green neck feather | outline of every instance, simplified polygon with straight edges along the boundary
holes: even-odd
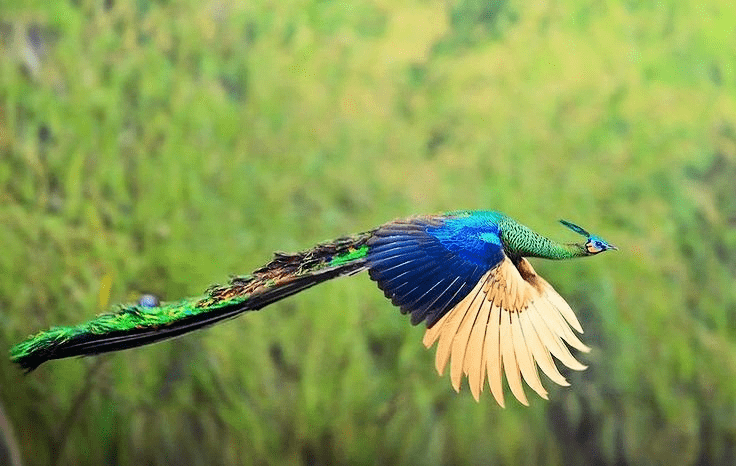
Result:
[[[505,249],[507,254],[512,257],[537,257],[558,260],[586,256],[590,255],[583,244],[575,243],[560,243],[538,234],[527,227],[509,219],[507,221],[499,222],[501,227],[501,234]]]

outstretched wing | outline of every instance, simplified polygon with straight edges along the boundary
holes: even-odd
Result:
[[[467,375],[473,396],[477,401],[484,387],[486,373],[494,398],[504,407],[502,382],[504,370],[512,392],[521,403],[528,404],[521,383],[522,377],[542,398],[548,398],[535,366],[539,366],[548,377],[560,385],[570,385],[557,369],[551,357],[553,355],[568,367],[578,370],[586,368],[571,355],[564,342],[582,351],[590,350],[572,333],[571,327],[582,334],[582,329],[570,307],[549,284],[536,274],[528,261],[522,259],[515,265],[503,251],[498,226],[486,218],[420,217],[389,223],[377,229],[368,241],[369,250],[366,260],[370,276],[403,313],[410,313],[414,325],[426,320],[428,329],[423,340],[427,348],[439,341],[436,359],[437,371],[442,374],[447,363],[451,361],[451,380],[454,388],[459,391],[463,375]]]
[[[375,230],[367,243],[369,250],[365,258],[370,276],[389,299],[405,313],[411,313],[411,323],[415,325],[425,320],[429,328],[464,298],[487,271],[504,258],[497,225],[486,222],[473,223],[459,218],[439,216],[413,218],[389,223]]]
[[[581,334],[582,329],[572,310],[560,295],[543,279],[537,275],[529,262],[522,258],[515,266],[507,256],[500,264],[484,274],[469,294],[449,311],[431,328],[426,331],[423,342],[428,349],[437,341],[436,368],[441,375],[449,360],[452,385],[459,392],[463,375],[467,375],[472,394],[477,401],[484,387],[486,373],[492,394],[500,405],[504,406],[502,381],[504,371],[512,393],[522,404],[529,405],[521,383],[522,377],[530,387],[546,400],[548,394],[542,385],[535,364],[555,383],[565,386],[570,385],[557,369],[551,357],[552,354],[570,369],[581,370],[586,368],[572,356],[565,343],[585,353],[590,349],[582,343],[572,331],[571,327]]]

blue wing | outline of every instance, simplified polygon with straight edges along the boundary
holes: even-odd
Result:
[[[485,273],[503,260],[505,256],[499,235],[499,226],[488,217],[467,215],[452,215],[411,218],[407,220],[392,222],[377,229],[368,241],[369,251],[366,258],[370,276],[384,293],[404,314],[411,313],[411,323],[415,325],[427,319],[427,327],[431,327],[470,292]]]

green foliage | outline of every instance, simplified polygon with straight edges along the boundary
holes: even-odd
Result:
[[[344,234],[366,230],[392,218],[457,209],[496,209],[553,238],[568,239],[555,220],[570,217],[621,249],[589,260],[533,264],[577,310],[593,352],[582,357],[589,370],[570,374],[571,388],[550,387],[550,400],[499,409],[487,395],[476,404],[466,389],[458,395],[433,372],[434,355],[422,349],[422,328],[412,328],[365,278],[340,279],[232,322],[174,341],[109,356],[50,363],[26,377],[5,358],[0,360],[0,398],[26,464],[470,463],[528,464],[615,463],[725,464],[736,442],[736,324],[736,207],[732,181],[736,175],[735,14],[729,2],[429,2],[175,2],[85,1],[4,2],[0,9],[0,347],[7,348],[39,329],[82,322],[116,302],[133,302],[145,291],[167,300],[200,294],[209,284],[263,265],[274,250],[296,251]]]

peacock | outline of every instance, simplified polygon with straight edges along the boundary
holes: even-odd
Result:
[[[148,302],[121,306],[90,321],[73,327],[55,327],[32,336],[11,348],[11,359],[29,372],[48,360],[103,353],[136,347],[181,335],[268,305],[330,279],[367,270],[370,277],[403,314],[410,314],[411,325],[426,323],[423,343],[428,349],[437,343],[435,366],[441,376],[449,362],[451,384],[458,393],[465,375],[473,397],[478,401],[487,379],[491,393],[500,406],[505,407],[503,385],[504,374],[512,394],[524,405],[529,405],[521,380],[545,400],[548,395],[540,380],[538,368],[552,381],[563,386],[569,385],[556,366],[552,356],[572,370],[586,369],[571,353],[567,345],[583,352],[589,351],[572,330],[582,334],[582,327],[569,305],[532,267],[526,257],[561,259],[589,256],[617,248],[573,223],[560,219],[563,225],[586,238],[585,242],[561,243],[548,239],[500,212],[486,211],[453,211],[445,214],[418,216],[392,221],[372,230],[322,243],[310,249],[293,254],[275,253],[273,260],[249,275],[232,277],[227,285],[213,285],[201,296],[168,303]]]

